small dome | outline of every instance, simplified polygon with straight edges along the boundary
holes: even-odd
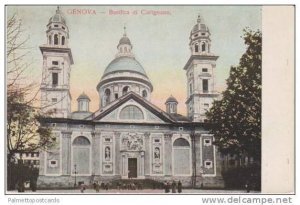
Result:
[[[118,72],[130,71],[139,73],[147,77],[145,70],[139,62],[133,58],[125,56],[121,57],[119,57],[115,59],[109,64],[105,70],[102,78],[111,73]]]
[[[118,46],[123,44],[132,45],[130,40],[125,34],[120,40]]]
[[[197,24],[195,25],[194,26],[191,32],[192,33],[199,32],[197,31],[204,32],[209,32],[209,31],[208,27],[204,24],[202,19],[200,15],[198,15]]]
[[[171,95],[166,101],[166,103],[173,102],[177,103],[179,102],[175,99],[177,98],[175,98]]]
[[[82,99],[86,99],[90,101],[90,99],[84,92],[77,98],[77,102],[78,101]]]
[[[59,7],[57,7],[56,14],[54,15],[49,19],[49,23],[59,23],[66,24],[66,21],[62,13],[59,9]]]

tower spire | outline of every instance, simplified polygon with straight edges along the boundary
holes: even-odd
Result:
[[[126,25],[125,23],[123,28],[124,30],[124,34],[123,35],[124,37],[127,36],[126,31]]]

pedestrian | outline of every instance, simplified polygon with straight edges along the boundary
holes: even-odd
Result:
[[[176,193],[176,183],[173,179],[172,186],[171,184],[172,188],[172,193]]]
[[[82,184],[84,183],[80,184],[80,189],[81,193],[84,193],[85,189],[86,189],[84,184]]]
[[[99,193],[100,187],[99,183],[97,182],[96,182],[95,186],[95,190],[98,194]]]
[[[250,184],[247,182],[246,181],[245,188],[247,193],[250,193]]]
[[[180,180],[179,179],[178,183],[177,189],[178,187],[178,193],[182,193],[182,184]]]

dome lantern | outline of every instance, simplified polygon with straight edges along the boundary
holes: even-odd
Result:
[[[119,40],[119,44],[117,45],[118,53],[117,52],[116,57],[118,57],[125,56],[134,58],[134,56],[132,52],[132,47],[133,47],[130,40],[127,36],[126,31],[126,26],[124,26],[124,32],[123,37]]]

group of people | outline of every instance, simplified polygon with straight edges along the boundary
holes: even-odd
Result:
[[[168,181],[165,181],[164,183],[164,187],[165,193],[170,193],[170,190],[172,193],[182,193],[182,182],[179,180],[177,184],[173,179],[172,183]],[[177,189],[177,192],[176,191]]]

